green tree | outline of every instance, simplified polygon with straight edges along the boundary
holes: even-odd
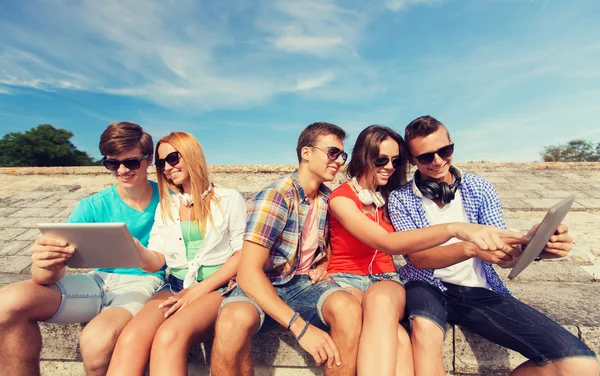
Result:
[[[58,129],[48,124],[42,124],[23,133],[19,132],[12,132],[5,135],[0,141],[0,166],[7,167],[48,166],[70,166],[95,165],[99,163],[94,160],[87,153],[79,150],[69,141],[73,137],[73,133],[64,129]]]
[[[563,145],[558,145],[546,146],[540,154],[544,162],[575,162],[596,161],[600,161],[600,142],[595,146],[591,142],[583,140],[573,140]]]

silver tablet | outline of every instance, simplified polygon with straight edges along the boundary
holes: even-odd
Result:
[[[143,266],[143,262],[133,239],[125,223],[41,223],[37,225],[40,231],[46,236],[62,240],[76,249],[75,253],[66,261],[66,265],[72,268],[138,268]]]
[[[534,260],[541,254],[550,238],[555,232],[558,227],[562,222],[573,203],[575,199],[575,195],[571,195],[551,207],[542,221],[525,250],[508,276],[509,279],[513,279],[520,273]]]

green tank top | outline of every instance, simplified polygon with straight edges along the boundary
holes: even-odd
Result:
[[[186,257],[188,261],[194,259],[198,250],[202,244],[203,240],[202,234],[199,231],[195,223],[190,221],[184,221],[180,223],[185,246],[186,248]],[[198,272],[197,280],[201,281],[213,274],[223,265],[205,266],[201,266]],[[171,268],[170,273],[179,279],[184,280],[189,268],[177,269],[179,268]]]

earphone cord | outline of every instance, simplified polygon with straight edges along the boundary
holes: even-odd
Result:
[[[376,248],[373,256],[368,267],[368,269],[370,277],[371,277],[378,280],[383,280],[383,278],[378,277],[374,275],[373,276],[372,270],[373,264],[375,259],[378,252],[378,251]],[[379,208],[376,206],[375,205],[376,211],[375,215],[376,221],[376,222],[379,226],[379,219],[378,212]]]

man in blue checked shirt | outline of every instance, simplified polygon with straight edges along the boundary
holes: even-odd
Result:
[[[407,313],[411,321],[415,375],[445,375],[442,350],[446,321],[458,324],[496,343],[519,352],[529,359],[514,370],[510,375],[598,375],[598,365],[593,352],[580,340],[546,316],[514,298],[491,265],[511,266],[515,263],[510,256],[500,251],[483,251],[473,244],[452,239],[443,245],[406,256],[407,264],[398,271],[407,282]],[[411,163],[417,167],[414,178],[405,186],[393,192],[389,201],[390,216],[396,231],[405,231],[442,223],[463,221],[505,228],[499,197],[490,183],[481,177],[462,172],[451,165],[454,146],[446,126],[430,116],[422,116],[413,121],[405,128],[405,139],[411,155]],[[553,236],[542,254],[543,259],[566,256],[572,247],[572,239],[565,225],[561,225]],[[530,230],[530,235],[536,230],[537,225]]]
[[[296,149],[299,162],[298,170],[266,187],[254,197],[250,206],[237,278],[239,285],[222,304],[216,327],[216,332],[212,353],[211,374],[216,375],[252,375],[251,338],[265,323],[265,314],[292,332],[301,347],[311,354],[318,365],[326,363],[325,375],[355,375],[358,340],[361,332],[362,312],[359,302],[347,291],[327,278],[327,203],[330,191],[323,183],[333,181],[337,172],[347,159],[343,144],[346,134],[340,127],[329,123],[320,122],[309,125],[300,135]]]

